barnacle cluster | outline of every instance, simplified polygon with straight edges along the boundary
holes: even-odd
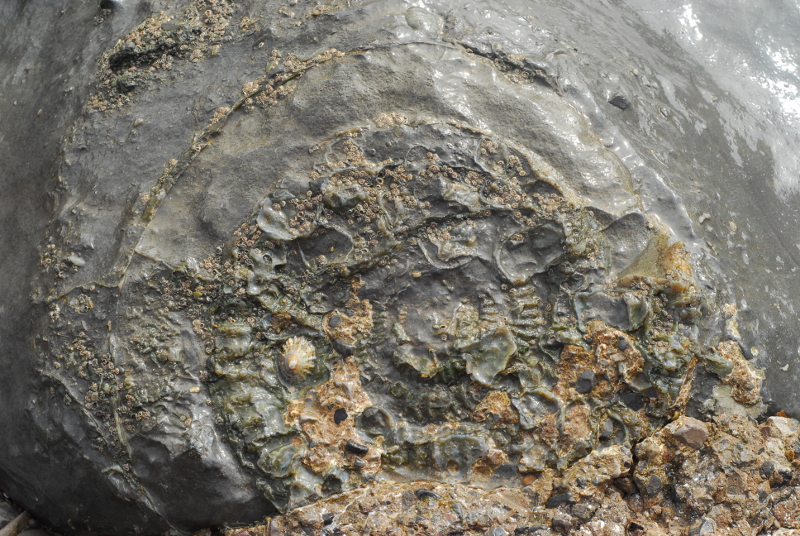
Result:
[[[728,344],[716,349],[699,344],[695,323],[705,310],[684,247],[638,210],[615,216],[583,205],[555,173],[534,154],[462,125],[424,122],[409,124],[401,114],[383,116],[372,126],[345,132],[311,148],[317,163],[301,189],[273,191],[215,256],[173,274],[174,284],[190,289],[194,321],[206,334],[211,399],[221,424],[244,465],[258,475],[262,492],[279,507],[292,508],[375,481],[427,479],[494,486],[519,484],[544,471],[562,471],[598,449],[634,446],[685,410],[696,366],[705,364],[721,377],[758,377]],[[757,383],[728,379],[744,393],[757,393]]]
[[[149,17],[126,36],[118,41],[112,50],[103,56],[99,73],[101,80],[100,91],[90,99],[89,109],[105,111],[130,102],[130,96],[140,85],[158,78],[158,73],[171,70],[176,59],[187,58],[192,62],[197,62],[208,54],[215,55],[223,43],[231,40],[231,20],[234,9],[233,2],[226,0],[194,0],[180,13],[160,12]]]

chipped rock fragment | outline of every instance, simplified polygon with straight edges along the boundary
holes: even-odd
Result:
[[[685,444],[695,449],[701,449],[703,446],[708,435],[708,432],[706,424],[690,417],[682,417],[677,421],[669,426],[673,428],[677,426],[673,433],[676,438]]]

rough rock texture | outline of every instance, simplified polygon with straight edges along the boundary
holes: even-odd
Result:
[[[490,491],[438,482],[389,483],[340,495],[271,520],[269,524],[246,529],[251,534],[336,534],[340,535],[383,534],[401,536],[416,534],[462,534],[466,536],[490,534],[549,535],[564,533],[586,536],[609,535],[768,534],[787,535],[800,528],[800,502],[795,451],[798,447],[798,421],[773,416],[760,426],[747,417],[722,415],[703,425],[709,431],[706,446],[697,449],[676,438],[675,432],[686,426],[695,426],[691,418],[680,418],[635,447],[637,463],[632,465],[631,453],[618,446],[596,450],[560,475],[548,469],[523,488],[500,488]],[[436,496],[420,498],[420,490],[432,491]],[[227,534],[242,534],[238,529]]]
[[[660,177],[644,139],[679,138],[687,155],[696,155],[693,118],[672,119],[664,101],[680,110],[668,80],[635,98],[629,88],[604,95],[605,75],[588,67],[611,50],[634,50],[675,75],[698,67],[678,54],[672,66],[653,43],[636,33],[584,53],[570,37],[540,26],[563,17],[560,8],[461,3],[335,2],[248,2],[189,0],[166,5],[119,1],[36,6],[11,3],[0,8],[8,51],[3,108],[20,133],[3,132],[2,262],[0,336],[0,488],[46,523],[76,533],[150,534],[253,523],[284,512],[258,533],[432,533],[453,526],[489,534],[583,531],[587,534],[710,532],[744,527],[743,535],[793,523],[795,421],[773,417],[760,427],[762,372],[745,357],[736,308],[716,283],[714,249],[698,241],[682,197],[667,186],[698,164],[677,162]],[[648,138],[633,126],[639,113],[652,132]]]

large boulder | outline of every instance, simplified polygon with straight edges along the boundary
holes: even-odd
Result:
[[[82,533],[146,534],[250,522],[390,478],[522,487],[526,473],[563,470],[594,451],[631,446],[656,432],[677,414],[715,408],[758,415],[762,374],[744,358],[785,347],[788,335],[755,345],[756,323],[743,325],[733,295],[755,307],[766,303],[735,268],[748,246],[726,213],[760,214],[757,202],[741,207],[749,176],[767,177],[772,169],[757,146],[738,141],[728,107],[739,105],[693,57],[611,6],[595,12],[592,28],[559,6],[512,4],[360,2],[235,3],[225,0],[195,0],[166,5],[121,1],[43,6],[12,2],[0,8],[4,55],[2,155],[0,333],[0,489],[57,529]],[[728,203],[710,209],[696,185],[725,183]],[[794,257],[779,241],[767,239],[763,251]],[[800,399],[786,398],[781,405],[796,410]],[[773,286],[784,276],[760,273]],[[714,226],[696,229],[696,217]]]

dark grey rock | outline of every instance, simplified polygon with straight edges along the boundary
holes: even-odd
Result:
[[[644,486],[644,492],[649,495],[652,495],[656,493],[662,488],[663,484],[660,478],[655,475],[651,475]]]
[[[432,499],[436,500],[441,499],[440,495],[430,490],[422,488],[423,489],[418,489],[414,492],[416,496],[419,500]]]
[[[631,391],[621,393],[620,398],[625,405],[631,409],[635,411],[639,410],[643,407],[645,402],[642,394]]]
[[[593,390],[595,382],[595,372],[591,370],[587,370],[582,372],[577,382],[575,387],[577,392],[583,394],[587,393]]]
[[[345,445],[345,450],[354,454],[359,455],[365,455],[369,452],[369,448],[366,446],[355,442],[349,439]]]
[[[342,423],[343,422],[347,419],[348,415],[346,410],[342,408],[338,408],[334,413],[334,421],[337,425]]]
[[[318,141],[350,128],[362,128],[384,111],[465,123],[516,141],[534,140],[547,163],[563,171],[576,197],[587,201],[605,226],[611,273],[623,274],[633,257],[646,254],[645,213],[655,214],[708,263],[702,282],[738,307],[738,332],[730,334],[767,369],[766,395],[795,417],[800,411],[796,364],[797,330],[787,329],[798,306],[797,253],[791,239],[798,235],[796,140],[787,138],[792,119],[764,89],[727,78],[724,55],[685,44],[679,24],[668,17],[648,21],[650,6],[602,6],[591,29],[567,12],[581,13],[586,3],[573,1],[571,10],[544,5],[537,11],[537,27],[555,28],[594,59],[579,62],[569,53],[545,60],[560,44],[544,40],[515,14],[484,22],[464,2],[432,4],[429,11],[397,11],[394,2],[356,2],[333,17],[310,18],[299,27],[265,7],[242,6],[232,28],[247,14],[265,21],[257,34],[241,32],[196,63],[185,57],[147,79],[117,73],[109,84],[131,100],[111,112],[89,112],[86,106],[101,84],[95,73],[103,55],[152,13],[167,8],[179,14],[189,2],[125,1],[34,3],[14,0],[0,4],[0,154],[2,158],[0,209],[0,408],[0,487],[31,512],[61,529],[86,533],[147,534],[258,520],[274,512],[278,499],[259,476],[258,460],[244,456],[235,439],[224,435],[211,399],[206,348],[188,320],[170,311],[149,278],[192,265],[222,245],[265,193],[280,181],[303,183],[310,171],[303,158]],[[309,57],[325,47],[353,51],[368,45],[375,54],[352,53],[351,62],[307,73],[289,104],[271,109],[268,123],[245,113],[234,116],[235,135],[222,134],[184,173],[151,221],[137,220],[142,202],[172,158],[182,157],[218,107],[237,103],[244,83],[261,77],[273,47]],[[489,55],[496,48],[522,52],[533,85],[498,84],[493,67],[452,48],[452,42],[474,36],[470,50]],[[99,370],[105,355],[126,371],[90,390],[92,380],[79,377],[65,354],[82,332],[95,342]],[[609,101],[627,112],[603,115],[604,70],[609,57],[623,57],[649,77],[644,90],[625,86]],[[631,328],[630,303],[604,295],[591,296],[595,314]],[[103,406],[89,396],[126,391],[154,411],[121,418],[118,404]],[[784,37],[775,22],[798,17],[792,10],[764,13],[765,36]],[[111,61],[116,69],[127,68],[144,57],[134,46],[121,46]],[[550,121],[550,111],[534,108],[519,112],[520,94],[544,99],[564,121]],[[585,121],[592,147],[569,141],[577,138],[553,127]],[[59,276],[42,268],[50,244],[57,247]],[[530,416],[547,410],[545,401],[515,400]],[[697,13],[724,21],[716,3],[700,3]],[[621,400],[633,410],[644,406],[641,394],[630,392]],[[337,339],[335,352],[351,356],[355,347]],[[713,217],[699,228],[691,220],[708,211]],[[383,53],[390,42],[403,42],[402,52]],[[436,64],[431,58],[453,54],[453,64]],[[163,32],[179,32],[181,24],[164,22]],[[754,45],[737,45],[756,58],[760,52]],[[162,326],[170,329],[144,338],[144,331]],[[527,13],[525,5],[512,3],[502,8]],[[66,319],[59,329],[50,324],[55,317]],[[786,309],[772,306],[778,293]],[[615,184],[620,176],[634,193]],[[636,94],[636,108],[623,95]]]
[[[20,533],[21,535],[28,536],[56,536],[52,532],[39,528],[35,528],[27,530]]]
[[[572,504],[574,501],[573,496],[571,492],[562,493],[553,495],[549,498],[546,504],[546,508],[557,508],[563,505]]]
[[[630,105],[630,101],[628,99],[624,94],[617,92],[610,98],[608,102],[619,109],[624,110]]]
[[[572,531],[574,527],[572,520],[569,516],[558,514],[552,518],[552,528],[557,532],[564,533],[568,533]]]

